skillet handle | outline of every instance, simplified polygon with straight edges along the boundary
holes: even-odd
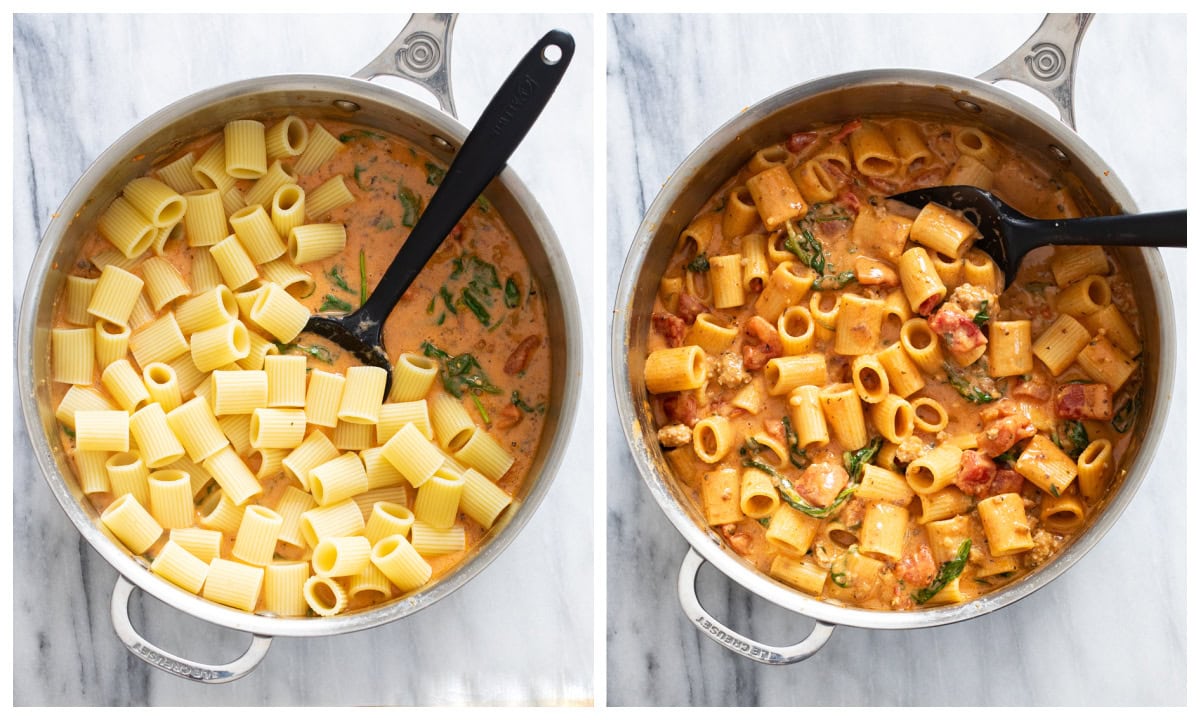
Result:
[[[819,651],[828,640],[835,626],[818,620],[808,637],[798,643],[789,646],[779,647],[759,643],[730,629],[716,620],[701,606],[695,590],[695,583],[698,571],[704,562],[704,558],[691,547],[682,562],[678,582],[678,591],[680,602],[687,617],[703,634],[732,651],[757,662],[770,665],[784,665],[803,661]]]
[[[1074,106],[1074,76],[1079,46],[1094,15],[1090,13],[1068,14],[1053,14],[1047,14],[1039,27],[1021,47],[992,68],[977,76],[978,80],[993,83],[1003,79],[1018,82],[1046,96],[1058,109],[1062,122],[1075,130]]]
[[[389,75],[411,81],[423,87],[434,95],[443,111],[457,118],[450,80],[451,36],[458,14],[448,13],[414,13],[406,25],[387,48],[360,70],[354,73],[353,77],[370,80],[380,75]]]
[[[128,606],[134,585],[122,576],[118,575],[111,601],[111,618],[116,634],[130,652],[148,664],[178,677],[208,684],[228,683],[247,675],[260,664],[269,649],[272,640],[270,636],[254,635],[250,646],[242,656],[229,663],[217,665],[193,662],[168,652],[148,642],[135,630],[129,617]]]

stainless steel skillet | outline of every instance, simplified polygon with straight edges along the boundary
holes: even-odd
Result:
[[[1049,16],[1033,36],[1007,59],[977,79],[923,70],[892,69],[857,72],[822,78],[786,89],[746,109],[709,136],[675,169],[648,210],[634,238],[616,293],[611,356],[618,414],[636,465],[659,507],[691,546],[679,574],[678,592],[686,615],[704,633],[745,657],[772,664],[796,662],[819,650],[837,625],[897,629],[935,626],[978,617],[1027,596],[1062,573],[1099,541],[1127,505],[1148,470],[1164,426],[1174,376],[1175,328],[1165,270],[1157,250],[1126,249],[1118,257],[1136,285],[1146,349],[1145,401],[1138,422],[1143,429],[1118,471],[1118,484],[1087,531],[1046,566],[998,592],[968,604],[907,613],[884,613],[847,608],[815,600],[764,576],[723,545],[721,538],[710,532],[674,481],[654,436],[655,425],[642,379],[646,335],[657,285],[683,225],[720,184],[761,147],[783,140],[791,133],[864,116],[917,115],[958,123],[977,124],[1022,147],[1090,201],[1089,213],[1136,212],[1131,196],[1109,166],[1073,131],[1072,78],[1076,50],[1091,16]],[[817,620],[817,627],[803,642],[782,646],[763,643],[733,631],[704,610],[695,595],[695,574],[705,561],[745,588],[783,607]],[[1044,93],[1057,105],[1061,121],[990,82],[1013,78]]]
[[[568,264],[554,231],[538,203],[511,169],[506,169],[485,191],[494,208],[505,217],[530,261],[546,301],[551,336],[555,338],[551,394],[559,400],[547,409],[547,425],[528,480],[510,516],[464,561],[459,570],[426,590],[380,608],[326,621],[320,618],[282,619],[238,613],[187,594],[150,574],[97,526],[96,515],[70,479],[70,468],[58,444],[45,363],[19,363],[16,373],[32,449],[54,495],[84,539],[121,574],[111,608],[121,639],[141,658],[181,676],[221,683],[241,676],[261,660],[272,637],[334,635],[374,627],[420,610],[455,591],[494,560],[525,526],[547,491],[565,452],[578,398],[582,359],[577,303]],[[47,357],[47,333],[53,302],[64,280],[58,269],[72,261],[81,235],[120,187],[178,144],[208,132],[240,114],[297,112],[310,117],[351,120],[396,133],[448,164],[466,136],[466,129],[451,115],[363,78],[391,73],[426,86],[446,110],[452,109],[448,62],[454,15],[416,16],[396,40],[354,78],[320,75],[275,76],[227,84],[183,99],[148,118],[108,148],[68,194],[46,232],[32,264],[20,312],[17,348],[22,357]],[[166,654],[132,630],[126,605],[135,586],[168,604],[200,619],[257,636],[244,659],[210,666]]]

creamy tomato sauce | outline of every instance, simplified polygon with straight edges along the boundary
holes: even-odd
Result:
[[[766,236],[771,271],[784,259],[811,267],[824,261],[816,284],[791,305],[809,308],[818,289],[823,297],[812,309],[830,310],[847,293],[882,301],[903,288],[896,260],[901,250],[917,246],[903,231],[894,246],[854,231],[861,214],[912,220],[917,211],[886,199],[889,195],[917,188],[956,184],[980,184],[1028,215],[1049,219],[1079,215],[1081,204],[1053,175],[996,139],[983,182],[964,183],[962,152],[954,140],[965,128],[924,120],[914,122],[928,155],[888,176],[868,176],[859,170],[850,140],[862,121],[796,134],[760,152],[706,202],[680,238],[655,303],[647,345],[648,353],[693,345],[696,317],[707,312],[737,335],[723,351],[706,351],[707,377],[699,387],[650,395],[661,445],[680,485],[733,551],[761,570],[830,602],[880,610],[907,610],[975,598],[1014,581],[1051,558],[1082,529],[1103,501],[1103,496],[1079,501],[1085,518],[1068,532],[1046,527],[1041,515],[1050,494],[1015,472],[1016,458],[1036,432],[1074,458],[1095,440],[1108,439],[1114,448],[1105,483],[1126,447],[1139,405],[1140,367],[1119,389],[1101,387],[1112,407],[1080,416],[1071,392],[1101,385],[1075,363],[1055,377],[1037,357],[1028,373],[998,378],[989,375],[987,354],[960,365],[949,352],[962,338],[946,327],[931,333],[948,361],[934,372],[922,372],[925,385],[905,399],[929,398],[943,408],[949,422],[937,432],[916,429],[900,442],[885,441],[870,419],[871,403],[862,402],[870,443],[862,448],[843,446],[830,426],[829,442],[799,443],[789,408],[791,393],[771,396],[766,389],[764,363],[783,355],[777,322],[757,316],[764,280],[742,278],[744,303],[715,308],[711,259],[738,255],[744,268],[749,262],[748,237]],[[935,518],[960,523],[960,536],[972,540],[963,562],[955,563],[955,552],[933,552],[929,517],[918,493],[894,503],[908,511],[899,558],[861,551],[864,515],[881,500],[861,498],[856,491],[864,462],[904,476],[907,466],[944,443],[965,448],[951,489],[958,510]],[[1037,339],[1055,318],[1059,288],[1050,267],[1054,250],[1045,247],[1027,256],[1012,286],[972,287],[960,275],[946,284],[945,302],[911,315],[931,321],[952,302],[967,313],[971,327],[958,329],[970,340],[987,342],[989,321],[1029,320],[1032,339]],[[783,508],[794,507],[818,523],[798,553],[766,540],[774,516],[750,517],[738,511],[714,523],[703,486],[721,471],[745,472],[765,467]],[[801,165],[819,163],[827,196],[817,201],[805,195],[804,209],[785,227],[768,230],[761,216],[729,236],[730,202],[749,203],[748,179],[782,164],[798,187]],[[1014,493],[1025,512],[1032,548],[993,558],[977,506],[989,497]],[[824,356],[827,372],[819,388],[850,382],[853,356],[835,353],[834,324],[818,328],[810,352]],[[717,461],[705,462],[694,428],[710,416],[727,419],[734,439],[731,450]],[[1110,258],[1103,273],[1119,311],[1140,337],[1138,314],[1127,278]],[[902,322],[889,312],[870,351],[874,354],[898,342]],[[773,569],[789,563],[805,566],[809,583],[797,583],[794,574]],[[816,243],[788,251],[789,234],[802,241],[805,230]],[[895,122],[914,121],[886,118],[871,121],[889,137]],[[929,408],[918,408],[915,416],[929,423],[938,417]],[[755,441],[772,439],[791,459]],[[735,482],[724,494],[736,504],[739,487]]]
[[[550,402],[551,346],[542,294],[510,228],[484,195],[479,197],[399,301],[384,326],[383,345],[392,361],[402,353],[475,359],[468,374],[486,389],[476,392],[442,372],[431,393],[445,393],[453,384],[473,421],[497,438],[515,462],[495,483],[518,500],[543,432],[546,405]],[[446,167],[402,137],[348,123],[322,120],[320,124],[343,143],[345,147],[313,173],[299,176],[295,183],[309,193],[333,176],[342,175],[354,201],[308,221],[344,224],[347,239],[344,251],[337,256],[301,265],[315,283],[313,291],[297,298],[313,313],[341,314],[357,309],[385,272],[440,183]],[[276,343],[278,352],[305,356],[308,368],[340,373],[356,363],[353,355],[322,337],[304,333],[288,344]],[[451,571],[488,531],[460,510],[455,524],[466,531],[466,551],[427,557],[435,579]],[[91,260],[114,247],[95,229],[84,236],[77,261],[68,273],[95,279],[103,269]],[[191,284],[193,257],[209,248],[190,246],[176,231],[161,255]],[[264,491],[249,502],[273,508],[286,488],[300,486],[281,472],[260,480]],[[159,168],[190,152],[199,157],[222,136],[220,131],[186,145],[162,161]],[[217,485],[213,480],[196,495],[196,526],[212,506]],[[275,560],[308,560],[313,549],[278,542]],[[75,463],[74,433],[62,424],[60,438],[70,460]],[[98,513],[116,499],[108,492],[88,495]],[[56,407],[71,386],[52,382],[52,400]],[[59,299],[55,327],[75,327],[65,320],[65,300]],[[97,364],[91,387],[111,399],[100,379],[103,368]],[[225,536],[221,555],[229,559],[235,536]],[[144,555],[151,560],[166,542],[167,533]],[[148,250],[127,268],[139,275],[138,264],[154,254]],[[348,609],[363,608],[376,600],[353,600]],[[404,483],[410,509],[417,491]],[[239,180],[235,186],[244,193],[254,180]],[[244,458],[253,473],[259,470],[256,458]],[[267,128],[276,120],[262,119]],[[172,302],[158,316],[175,307]]]

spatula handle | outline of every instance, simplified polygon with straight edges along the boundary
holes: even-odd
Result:
[[[1036,245],[1088,245],[1166,247],[1187,247],[1187,214],[1186,209],[1154,213],[1093,217],[1054,221],[1037,221]]]
[[[501,170],[542,111],[559,83],[574,53],[574,41],[571,34],[554,29],[548,33],[527,53],[500,87],[466,139],[410,235],[366,302],[358,312],[358,319],[383,323],[397,302],[454,227],[491,181]]]

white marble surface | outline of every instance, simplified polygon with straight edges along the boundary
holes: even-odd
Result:
[[[538,511],[502,556],[450,597],[410,617],[373,630],[329,638],[276,639],[261,667],[229,686],[207,686],[175,678],[134,659],[117,640],[107,615],[116,572],[81,539],[57,504],[35,466],[18,407],[14,409],[14,576],[34,580],[16,584],[13,600],[13,702],[17,705],[466,705],[587,704],[593,702],[593,542],[590,531],[593,520],[592,457],[593,420],[586,396],[561,471]],[[346,16],[15,16],[14,21],[14,314],[19,304],[33,253],[51,214],[89,163],[124,131],[177,98],[226,82],[279,73],[352,74],[388,45],[408,16]],[[460,16],[453,42],[453,79],[460,119],[469,127],[513,65],[544,32],[557,26],[574,34],[578,50],[562,85],[511,163],[547,213],[570,258],[587,258],[591,247],[593,35],[591,15]],[[225,662],[242,653],[249,637],[199,622],[145,596],[134,602],[134,624],[160,646],[200,661]],[[572,270],[582,309],[595,304],[591,270],[581,261]],[[585,332],[585,378],[600,372],[591,358],[591,334]],[[413,87],[387,79],[389,87]]]
[[[1113,529],[1086,557],[1048,587],[1003,610],[973,621],[935,629],[884,632],[839,627],[819,654],[796,666],[764,667],[735,655],[700,635],[681,613],[674,584],[687,547],[645,488],[629,454],[610,399],[608,416],[607,699],[610,705],[1000,705],[1180,704],[1185,703],[1184,402],[1179,392],[1154,464],[1140,491]],[[615,294],[624,256],[643,214],[668,176],[704,138],[740,110],[788,86],[829,74],[880,67],[918,67],[974,76],[1015,50],[1040,23],[1040,16],[737,16],[640,16],[607,18],[608,298]],[[1078,131],[1121,177],[1143,212],[1185,207],[1185,23],[1181,16],[1100,16],[1081,45],[1077,87]],[[801,640],[813,623],[753,596],[707,567],[700,575],[700,599],[716,618],[762,642],[783,646]],[[1181,350],[1185,336],[1183,251],[1163,251],[1174,294]]]

